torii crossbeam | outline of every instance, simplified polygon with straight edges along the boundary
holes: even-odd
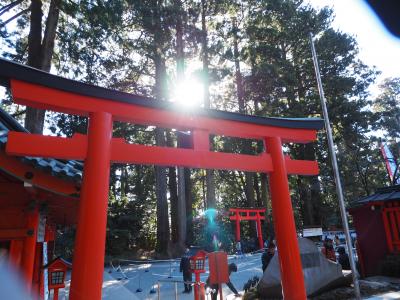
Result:
[[[175,107],[162,102],[135,95],[114,91],[69,80],[0,59],[0,79],[10,84],[13,100],[17,103],[37,108],[90,117],[87,135],[76,135],[71,138],[53,137],[23,133],[10,132],[6,149],[9,154],[84,160],[84,175],[81,196],[74,253],[70,295],[70,300],[85,299],[101,299],[105,245],[110,163],[119,162],[127,163],[237,170],[268,173],[270,177],[270,189],[272,201],[272,210],[279,253],[283,292],[286,299],[306,299],[306,295],[287,177],[289,174],[318,175],[318,167],[315,161],[294,160],[283,154],[282,143],[307,143],[316,139],[316,131],[322,127],[322,121],[318,119],[292,119],[255,117],[220,111],[199,109],[191,112],[179,111]],[[193,149],[187,149],[129,144],[122,139],[112,137],[113,121],[118,121],[191,131],[193,138]],[[266,146],[262,155],[246,155],[210,151],[209,134],[264,140]]]

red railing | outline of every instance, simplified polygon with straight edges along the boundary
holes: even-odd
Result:
[[[384,224],[388,248],[391,253],[400,253],[400,202],[390,202],[385,205],[382,211],[382,215]]]

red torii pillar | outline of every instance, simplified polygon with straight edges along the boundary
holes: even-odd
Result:
[[[273,215],[278,246],[284,299],[306,299],[304,281],[287,179],[288,174],[318,175],[317,162],[293,160],[282,153],[282,142],[308,142],[315,139],[316,128],[291,128],[286,126],[259,124],[252,119],[238,120],[236,115],[230,119],[225,115],[220,119],[203,115],[191,115],[141,104],[109,100],[15,80],[11,80],[11,88],[14,99],[17,103],[51,110],[77,114],[89,117],[88,136],[76,135],[71,138],[53,137],[17,132],[9,132],[6,152],[13,155],[48,157],[85,160],[83,184],[80,203],[70,294],[70,300],[101,299],[102,279],[103,274],[110,162],[115,162],[162,165],[167,166],[173,165],[196,168],[237,170],[269,173],[270,177]],[[188,149],[128,144],[122,139],[112,138],[112,120],[193,131],[193,149]],[[264,139],[266,143],[266,150],[261,155],[248,155],[210,151],[209,138],[210,133],[215,134],[248,138]],[[110,90],[101,90],[104,94],[109,96]],[[83,85],[82,89],[86,91],[91,86]],[[133,96],[124,93],[124,97]]]
[[[295,224],[294,220],[286,167],[281,145],[282,143],[280,137],[266,138],[266,147],[271,155],[274,168],[274,172],[270,173],[270,188],[272,203],[272,211],[277,244],[279,254],[281,270],[290,270],[295,274],[302,276],[292,276],[287,272],[281,272],[281,276],[282,290],[284,299],[306,299],[305,289],[293,291],[293,287],[301,283],[304,287],[304,280],[301,262],[299,255],[293,255],[300,252],[298,244]]]
[[[111,114],[102,112],[95,112],[90,115],[88,134],[87,154],[84,167],[84,173],[79,212],[78,219],[78,229],[76,234],[74,255],[71,282],[70,299],[101,299],[101,288],[103,280],[104,262],[106,231],[109,187],[110,157],[112,130],[112,118]],[[87,287],[91,283],[95,285],[91,287]]]
[[[265,215],[260,215],[265,213],[266,208],[231,208],[230,207],[229,212],[235,214],[231,216],[230,215],[230,220],[236,221],[235,222],[236,227],[235,234],[236,241],[240,241],[241,237],[240,230],[240,221],[243,220],[254,220],[256,221],[258,240],[259,248],[262,249],[263,247],[263,241],[261,225],[261,220],[265,220]]]

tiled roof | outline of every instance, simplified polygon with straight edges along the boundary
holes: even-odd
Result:
[[[356,205],[359,205],[364,204],[370,202],[378,202],[383,201],[381,202],[396,200],[400,200],[400,185],[396,185],[396,186],[385,187],[383,188],[377,189],[376,193],[372,195],[366,196],[361,198],[356,201]]]
[[[71,180],[75,182],[80,182],[82,179],[83,163],[78,161],[72,160],[62,160],[46,158],[32,157],[26,156],[20,158],[23,162],[32,166],[37,169],[41,170],[54,176],[64,179]],[[11,131],[27,132],[28,131],[6,112],[0,108],[0,145],[4,152],[8,137],[8,132]]]

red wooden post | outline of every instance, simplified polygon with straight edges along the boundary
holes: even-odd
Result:
[[[297,237],[290,195],[289,187],[285,162],[282,150],[281,139],[277,137],[266,138],[267,151],[271,154],[273,165],[273,172],[270,173],[270,188],[272,200],[272,210],[280,263],[280,268],[283,293],[284,299],[306,299],[306,293]]]
[[[397,223],[399,227],[398,226],[399,230],[397,231],[398,233],[396,238],[397,240],[397,247],[396,245],[397,249],[395,250],[400,251],[400,207],[398,206],[394,208],[394,214],[396,215]]]
[[[33,294],[38,295],[40,294],[41,275],[42,257],[42,243],[36,243],[35,257],[33,274],[32,283],[32,287],[31,289]]]
[[[35,255],[36,245],[37,231],[39,220],[39,213],[37,208],[34,208],[34,210],[28,214],[27,221],[27,225],[28,235],[25,239],[23,248],[22,259],[22,272],[26,280],[26,286],[29,291],[31,290],[34,269]]]
[[[256,219],[257,227],[258,236],[259,248],[262,249],[263,247],[263,239],[262,235],[261,220],[259,213],[257,211],[257,221]]]
[[[52,291],[54,291],[53,298],[53,300],[58,300],[59,289],[57,288],[56,288]]]
[[[388,249],[389,247],[389,251],[391,254],[394,250],[392,238],[391,232],[389,224],[388,216],[388,212],[386,208],[383,208],[382,213],[382,218],[385,230],[386,237],[387,243]]]
[[[391,209],[389,213],[390,218],[391,230],[393,238],[393,241],[394,243],[399,242],[399,233],[396,222],[396,213],[395,209],[391,208]],[[396,245],[395,247],[397,248]],[[396,248],[395,250],[397,250]]]
[[[22,251],[23,251],[23,240],[12,240],[10,244],[9,260],[12,267],[12,268],[16,269],[20,267]]]
[[[101,299],[104,265],[105,244],[109,185],[110,158],[112,131],[112,118],[111,114],[102,112],[95,112],[90,115],[88,134],[88,145],[84,168],[84,174],[78,218],[78,224],[75,245],[70,295],[70,300],[97,299]]]

